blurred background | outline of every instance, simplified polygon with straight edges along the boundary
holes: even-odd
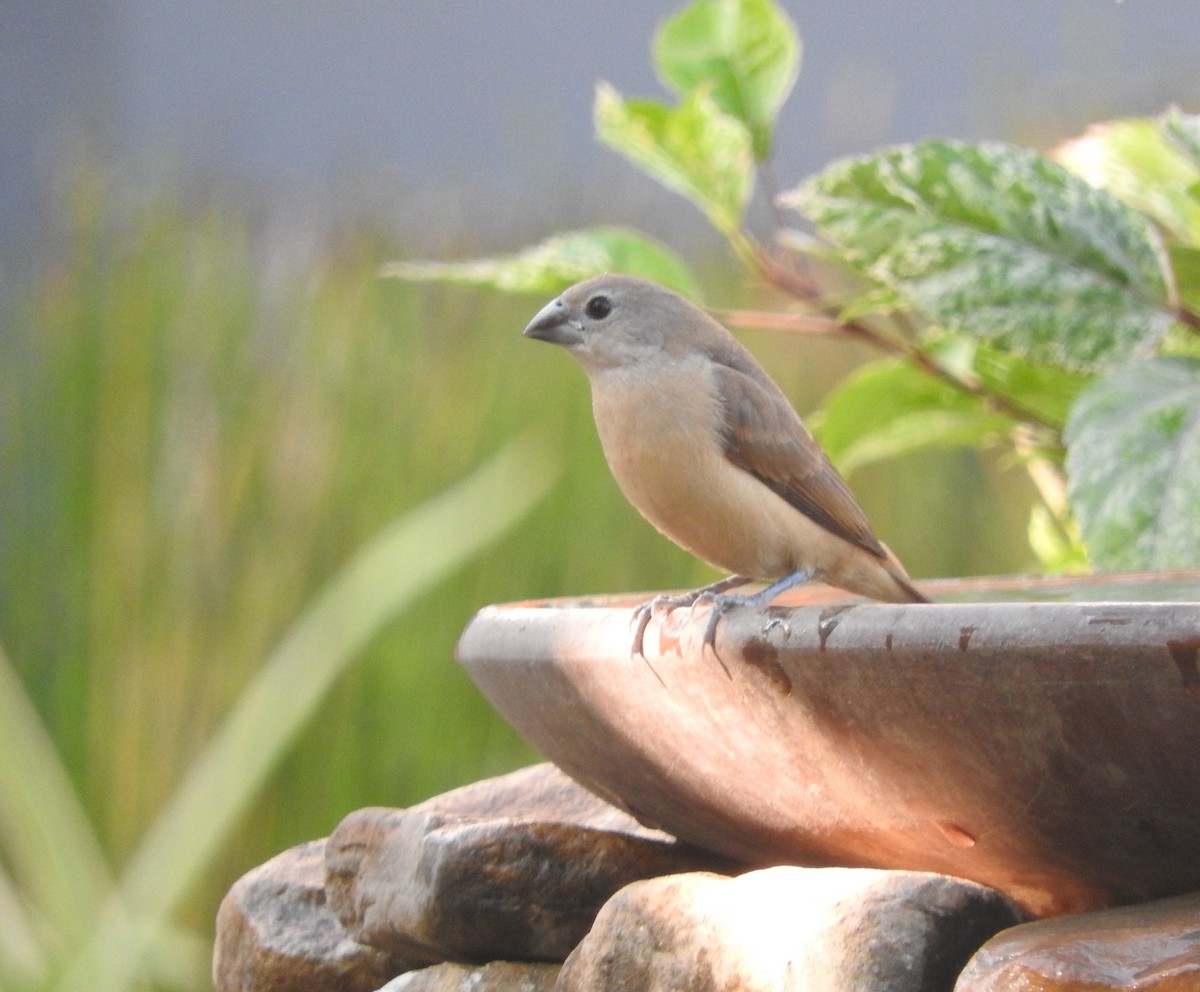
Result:
[[[504,2],[126,0],[0,0],[0,621],[0,644],[50,738],[111,870],[119,874],[222,716],[317,592],[372,534],[464,476],[528,428],[559,461],[558,481],[516,528],[420,596],[353,660],[207,868],[176,919],[205,948],[219,897],[238,876],[287,846],[324,834],[360,805],[409,805],[439,791],[537,760],[491,712],[452,659],[455,637],[480,605],[543,596],[695,586],[715,575],[653,533],[622,500],[600,458],[583,376],[564,356],[521,340],[519,330],[544,301],[379,280],[379,264],[398,258],[461,258],[516,249],[560,230],[598,223],[630,223],[669,243],[704,276],[711,305],[736,307],[759,298],[699,214],[592,140],[592,86],[605,78],[628,96],[663,96],[648,55],[655,25],[679,4]],[[1101,119],[1200,105],[1195,61],[1200,15],[1196,0],[1034,0],[949,6],[865,0],[854,4],[785,3],[805,42],[800,81],[779,122],[775,168],[787,188],[838,156],[932,136],[1050,146]],[[850,480],[879,531],[917,577],[1015,572],[1035,567],[1024,534],[1032,494],[1019,470],[974,452],[933,452],[858,473]],[[846,344],[759,331],[742,334],[803,412],[814,410],[834,382],[870,355]],[[208,981],[200,964],[175,982],[190,989]],[[22,870],[0,855],[19,904]]]

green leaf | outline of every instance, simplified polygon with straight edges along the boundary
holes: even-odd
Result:
[[[976,446],[1005,433],[1014,425],[1011,418],[989,411],[982,402],[898,359],[886,359],[861,368],[847,378],[827,401],[820,415],[811,420],[814,432],[832,461],[846,474],[866,465],[920,449]]]
[[[1050,365],[1035,364],[1016,354],[1004,352],[980,343],[974,350],[971,370],[989,390],[1009,398],[1037,415],[1045,422],[1057,426],[1065,424],[1070,409],[1078,394],[1093,381],[1093,376]]]
[[[1168,249],[1175,278],[1176,292],[1181,303],[1194,311],[1200,310],[1200,248],[1172,244]]]
[[[1053,152],[1053,158],[1092,185],[1106,190],[1134,208],[1149,216],[1173,237],[1187,244],[1200,246],[1200,201],[1194,193],[1200,180],[1200,165],[1181,150],[1171,138],[1163,121],[1145,118],[1111,121],[1093,126],[1081,137],[1065,143]]]
[[[1044,570],[1052,574],[1082,574],[1090,571],[1086,550],[1078,538],[1077,529],[1073,522],[1063,523],[1057,520],[1044,504],[1038,503],[1032,507],[1027,529],[1027,534],[1030,546]]]
[[[894,313],[904,309],[904,301],[896,291],[891,287],[876,283],[868,288],[855,293],[841,303],[837,311],[838,319],[846,323],[882,314]]]
[[[688,197],[704,211],[716,229],[728,237],[738,233],[741,217],[752,190],[753,164],[750,133],[739,119],[724,112],[704,89],[693,92],[675,109],[655,101],[627,101],[608,84],[598,83],[593,113],[598,139],[633,161],[663,185]]]
[[[388,263],[381,270],[381,275],[413,281],[435,281],[488,287],[508,293],[554,294],[579,281],[602,272],[615,272],[639,276],[662,284],[698,303],[702,297],[699,284],[689,268],[673,251],[661,243],[637,231],[613,226],[604,226],[557,235],[515,254],[458,262],[413,261]]]
[[[778,112],[793,87],[799,72],[801,44],[793,23],[771,0],[697,0],[664,22],[655,36],[654,58],[661,77],[683,98],[705,85],[719,108],[741,120],[751,132],[755,157],[761,161],[769,155],[773,125]]]
[[[1083,392],[1073,409],[1066,428],[1068,485],[1074,513],[1094,563],[1104,569],[1186,568],[1200,563],[1200,360],[1183,357],[1154,357],[1132,363]]]
[[[1137,212],[1034,152],[1003,145],[969,145],[932,141],[837,163],[783,199],[812,218],[852,267],[889,286],[936,325],[989,342],[1038,362],[1079,370],[1110,368],[1159,339],[1171,324],[1164,254],[1153,226]]]

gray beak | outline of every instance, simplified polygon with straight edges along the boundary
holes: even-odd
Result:
[[[560,298],[550,302],[537,313],[523,331],[523,336],[565,346],[576,345],[582,343],[582,324],[570,318],[568,310]]]

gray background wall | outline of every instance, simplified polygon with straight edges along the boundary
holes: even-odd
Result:
[[[447,226],[474,224],[486,240],[503,240],[514,212],[536,229],[542,211],[618,220],[650,195],[635,176],[591,138],[590,105],[594,80],[607,78],[626,94],[660,94],[648,58],[654,24],[679,4],[621,0],[583,4],[548,0],[473,0],[457,3],[392,0],[0,0],[0,240],[9,257],[22,254],[44,228],[46,190],[72,157],[101,155],[109,168],[135,173],[168,170],[263,186],[274,197],[334,198],[371,181],[390,183],[390,199],[444,218]],[[1200,96],[1196,67],[1200,6],[1195,0],[1008,0],[1004,3],[792,2],[784,4],[799,23],[806,47],[800,85],[784,112],[777,154],[782,181],[792,183],[837,155],[934,135],[1046,144],[1104,116],[1150,112]]]

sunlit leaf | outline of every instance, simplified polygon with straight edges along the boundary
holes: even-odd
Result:
[[[753,163],[750,134],[742,121],[724,111],[703,88],[695,91],[674,108],[652,100],[625,100],[615,89],[603,82],[597,85],[594,107],[595,131],[602,142],[630,159],[665,186],[689,198],[706,213],[714,227],[727,236],[735,233],[752,189]]]
[[[1091,570],[1085,549],[1078,535],[1078,529],[1072,520],[1065,525],[1056,519],[1044,504],[1038,503],[1032,507],[1027,529],[1027,534],[1030,546],[1045,571],[1049,573],[1083,574]]]
[[[1064,143],[1051,156],[1093,186],[1103,188],[1134,208],[1146,214],[1178,240],[1194,246],[1200,244],[1200,201],[1195,194],[1200,178],[1200,164],[1190,159],[1167,134],[1161,121],[1147,118],[1139,118],[1107,122],[1090,127],[1083,136]]]
[[[1110,368],[1159,339],[1172,322],[1164,253],[1151,223],[1124,203],[1033,152],[1004,145],[968,145],[935,141],[837,163],[787,196],[784,202],[806,213],[842,252],[845,260],[871,278],[892,287],[909,305],[940,327],[987,341],[1040,362],[1078,370]]]
[[[993,392],[1006,397],[1038,416],[1043,422],[1058,427],[1065,423],[1070,409],[1076,397],[1094,379],[1091,375],[1064,369],[1058,366],[1033,363],[1019,355],[998,350],[981,343],[973,351],[970,371],[982,384]]]
[[[1071,414],[1066,431],[1069,492],[1076,517],[1093,562],[1103,570],[1190,567],[1200,563],[1200,360],[1181,357],[1154,357],[1133,363],[1091,386],[1080,397]]]
[[[712,97],[721,109],[741,120],[751,132],[756,158],[766,158],[770,150],[772,129],[777,113],[793,87],[799,71],[801,44],[794,26],[781,9],[770,0],[697,0],[664,22],[655,37],[654,60],[663,79],[684,99],[699,86],[708,86]]]
[[[612,226],[603,226],[558,235],[514,254],[457,262],[407,261],[389,263],[382,268],[381,275],[413,281],[434,281],[487,287],[509,293],[554,294],[578,281],[603,272],[615,272],[642,277],[669,287],[698,303],[702,298],[698,282],[689,268],[676,253],[661,243],[634,230]]]
[[[866,366],[849,376],[827,400],[819,417],[813,419],[813,430],[831,459],[845,474],[869,464],[917,450],[978,445],[1005,433],[1013,427],[1013,419],[988,410],[982,401],[938,380],[903,361],[888,359]]]

